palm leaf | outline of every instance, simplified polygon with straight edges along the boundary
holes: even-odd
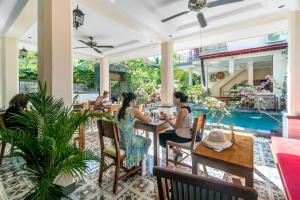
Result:
[[[80,125],[85,123],[90,114],[87,110],[81,113],[73,111],[71,108],[65,107],[62,99],[55,99],[53,96],[47,95],[47,85],[39,83],[39,91],[34,93],[27,93],[28,99],[32,106],[31,110],[25,110],[19,114],[15,114],[11,119],[22,125],[21,129],[10,130],[4,128],[0,130],[2,140],[15,145],[20,151],[14,152],[12,156],[23,158],[26,162],[23,168],[35,187],[26,195],[25,199],[37,199],[41,200],[52,199],[60,199],[63,195],[63,188],[53,183],[57,177],[63,174],[74,176],[81,176],[88,170],[88,160],[98,160],[98,157],[94,155],[92,151],[82,151],[77,148],[70,145],[71,138]]]

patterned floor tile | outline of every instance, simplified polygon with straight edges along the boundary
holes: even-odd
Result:
[[[157,188],[156,179],[153,175],[153,160],[151,155],[146,155],[143,165],[143,176],[138,175],[134,175],[122,181],[118,184],[118,189],[117,194],[113,194],[114,171],[114,167],[112,167],[104,173],[101,188],[98,182],[99,168],[99,162],[92,162],[88,163],[89,169],[87,174],[80,178],[78,177],[75,178],[76,182],[75,191],[70,194],[67,199],[70,200],[81,200],[85,199],[90,200],[107,200],[105,199],[137,200],[156,199],[157,195]],[[260,200],[286,200],[285,194],[282,188],[282,183],[274,162],[269,146],[269,140],[262,138],[255,138],[254,149],[254,162],[256,168],[254,178],[254,188],[258,191]],[[23,199],[25,194],[29,191],[32,185],[23,173],[21,168],[24,163],[22,160],[14,158],[5,158],[0,168],[0,182],[1,180],[9,199]],[[99,141],[98,136],[92,129],[86,134],[86,147],[91,150],[100,155]],[[220,179],[231,182],[239,180],[239,178],[215,169],[207,167],[209,177]],[[183,167],[177,166],[174,169],[191,173],[191,169]],[[199,166],[199,175],[204,176],[203,166]],[[163,167],[165,165],[165,158],[161,162]],[[105,163],[109,163],[113,160],[107,159]],[[162,151],[163,159],[165,156],[165,150]],[[244,184],[244,179],[241,179],[241,184]],[[170,163],[170,167],[175,167]],[[171,151],[169,156],[172,156]],[[191,162],[189,159],[187,162]]]

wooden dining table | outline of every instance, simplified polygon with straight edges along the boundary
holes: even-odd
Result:
[[[154,166],[159,166],[160,162],[160,158],[159,157],[160,153],[159,142],[159,133],[169,128],[170,127],[169,123],[164,120],[154,121],[153,121],[149,123],[145,123],[141,121],[137,120],[133,128],[141,130],[148,132],[152,132],[153,134],[153,148],[154,162]]]
[[[207,147],[201,142],[195,148],[192,152],[192,158],[193,174],[198,174],[198,165],[201,164],[207,166],[229,173],[240,177],[245,178],[245,185],[253,188],[253,175],[254,171],[253,154],[253,137],[251,134],[239,133],[235,133],[235,142],[230,148],[226,149],[221,152],[217,152]],[[225,133],[225,138],[230,141],[232,135],[228,132],[224,131]]]

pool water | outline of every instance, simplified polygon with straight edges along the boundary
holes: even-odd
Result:
[[[247,129],[265,130],[268,131],[276,129],[278,129],[280,125],[277,121],[273,119],[266,114],[260,113],[247,112],[233,111],[230,116],[226,116],[222,119],[220,123],[225,125],[229,125],[232,124],[236,127],[239,127]],[[206,113],[207,115],[207,122],[210,123],[215,123],[219,120],[215,118],[213,118],[210,114],[209,115],[207,110],[195,109],[193,109],[193,115],[196,116],[202,113]],[[281,123],[282,119],[282,118],[281,114],[277,114],[275,115],[271,115],[280,121]]]

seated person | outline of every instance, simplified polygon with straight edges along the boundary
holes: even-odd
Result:
[[[151,143],[151,140],[142,136],[134,134],[134,125],[136,120],[138,119],[146,123],[149,123],[149,118],[144,116],[139,110],[135,108],[136,106],[136,96],[132,93],[123,93],[122,95],[124,99],[123,100],[122,106],[116,115],[116,121],[119,127],[120,131],[120,138],[121,136],[120,142],[121,148],[125,150],[126,156],[126,167],[130,168],[138,165],[138,164],[143,158],[145,153],[147,153]]]
[[[179,109],[179,110],[176,116],[176,122],[171,121],[165,113],[163,115],[164,120],[165,120],[175,129],[165,131],[165,132],[160,134],[159,136],[160,144],[162,147],[166,148],[166,141],[172,141],[178,143],[183,143],[190,142],[192,139],[192,123],[193,119],[192,112],[190,107],[186,105],[188,98],[184,93],[180,92],[175,92],[173,95],[173,102]],[[179,150],[175,149],[172,150],[175,154],[175,160],[177,160],[179,156],[183,156],[182,155]]]
[[[17,94],[10,100],[9,105],[9,107],[8,108],[3,116],[3,121],[6,128],[14,129],[23,127],[23,125],[11,119],[14,114],[19,114],[27,107],[28,101],[25,94]]]
[[[96,100],[95,103],[95,108],[93,109],[98,110],[104,110],[105,106],[102,104],[108,102],[109,100],[109,93],[108,91],[104,91],[103,94],[103,96],[101,96],[99,95]]]

